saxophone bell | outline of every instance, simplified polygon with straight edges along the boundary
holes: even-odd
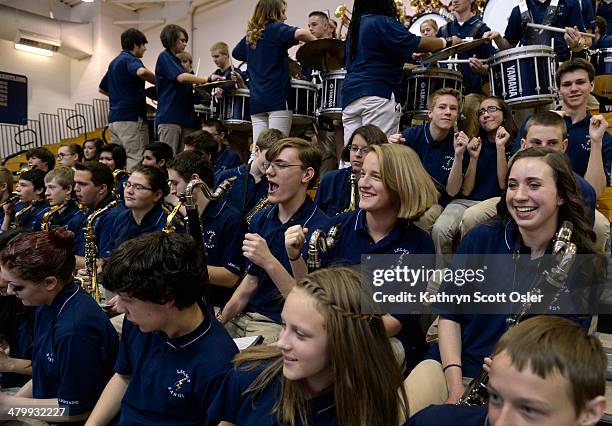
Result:
[[[307,266],[311,269],[317,269],[321,267],[321,262],[319,252],[325,253],[334,247],[337,241],[340,225],[336,224],[326,233],[320,229],[317,229],[313,231],[308,242],[308,255]]]

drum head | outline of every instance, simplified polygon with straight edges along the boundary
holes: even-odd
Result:
[[[439,13],[435,12],[431,12],[429,13],[425,13],[416,15],[411,24],[409,28],[409,31],[418,36],[421,36],[420,27],[421,23],[427,20],[432,19],[438,24],[438,27],[441,27],[447,24],[449,20]]]
[[[519,4],[519,0],[488,0],[485,6],[482,18],[484,23],[492,30],[498,32],[503,36],[505,32],[512,9]]]

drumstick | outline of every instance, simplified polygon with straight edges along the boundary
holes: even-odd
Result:
[[[200,58],[198,58],[198,60],[195,73],[196,77],[198,75],[200,64]]]
[[[560,28],[551,26],[532,23],[527,23],[526,25],[531,28],[546,30],[553,32],[564,33],[566,33],[566,30],[564,28]],[[595,38],[595,34],[588,33],[584,32],[580,32],[578,33],[582,36],[588,37]]]
[[[437,61],[438,63],[447,64],[466,64],[470,62],[470,60],[468,59],[450,59],[448,60],[443,60]],[[488,61],[485,59],[481,59],[475,58],[479,61],[483,63],[485,63]]]

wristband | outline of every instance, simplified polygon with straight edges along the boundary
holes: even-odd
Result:
[[[458,364],[450,364],[448,365],[443,368],[443,372],[444,372],[448,369],[452,367],[456,367],[460,369],[462,369],[462,366]]]

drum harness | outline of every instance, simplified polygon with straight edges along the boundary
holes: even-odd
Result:
[[[532,13],[528,8],[526,0],[519,0],[519,7],[521,19],[525,32],[526,31],[528,44],[550,45],[550,37],[545,37],[545,35],[549,35],[549,31],[540,30],[527,27],[527,23],[534,23]],[[557,16],[559,8],[558,6],[559,0],[552,0],[546,10],[542,25],[552,26],[553,23]]]

